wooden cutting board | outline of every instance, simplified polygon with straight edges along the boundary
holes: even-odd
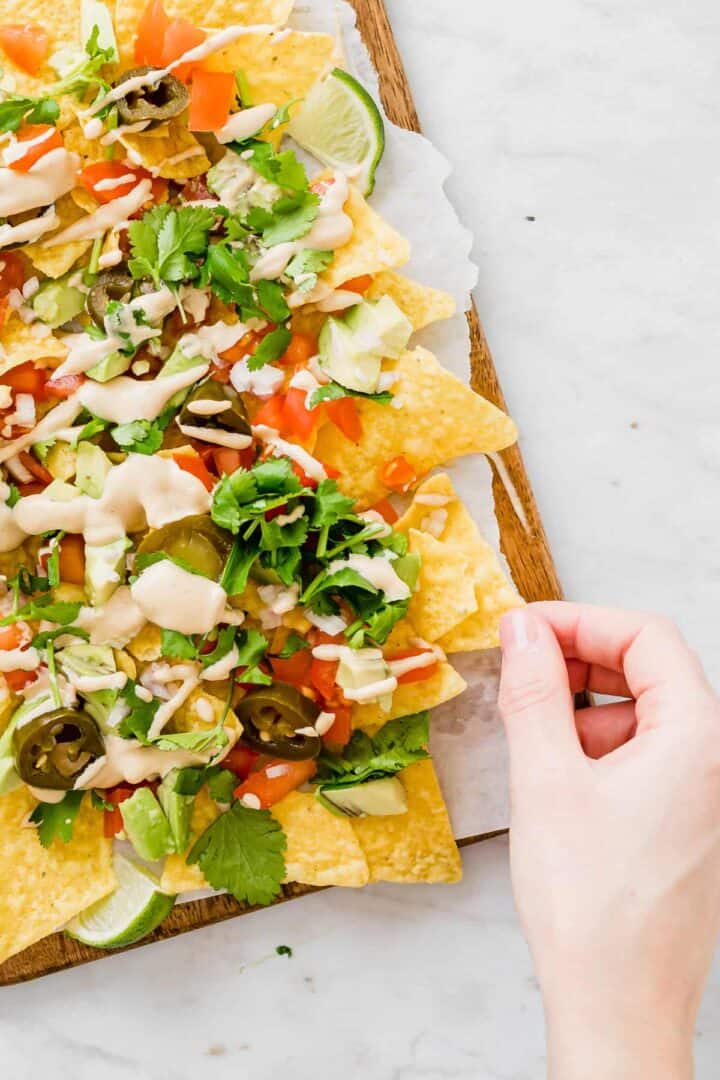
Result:
[[[560,598],[561,590],[536,503],[519,449],[515,445],[502,453],[502,459],[523,506],[526,523],[522,523],[513,508],[505,486],[495,473],[494,493],[502,547],[517,586],[527,601]],[[384,5],[384,0],[350,0],[356,10],[359,29],[379,74],[381,97],[388,117],[398,125],[413,131],[420,131],[419,121],[402,63]],[[7,986],[116,954],[119,950],[109,952],[88,948],[60,934],[54,934],[0,965],[0,986]],[[176,906],[161,926],[149,937],[131,948],[135,948],[256,910],[227,896],[216,896]],[[477,312],[474,304],[468,315],[471,340],[471,380],[473,388],[505,410],[506,405]],[[287,885],[278,903],[318,890],[309,886]],[[487,836],[465,837],[460,844],[475,843]]]

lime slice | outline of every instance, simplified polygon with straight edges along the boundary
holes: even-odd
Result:
[[[314,86],[290,121],[288,132],[297,143],[325,164],[345,172],[365,196],[372,192],[376,168],[384,150],[385,143],[383,118],[376,104],[365,88],[347,72],[335,67],[328,77]]]
[[[84,944],[98,948],[115,948],[130,945],[152,932],[166,916],[174,905],[175,898],[160,891],[158,879],[145,869],[116,852],[114,859],[114,868],[118,882],[116,890],[108,896],[93,904],[70,922],[65,929],[68,935]]]

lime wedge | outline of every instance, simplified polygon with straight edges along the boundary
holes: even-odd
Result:
[[[116,890],[108,896],[92,905],[67,924],[65,931],[70,937],[84,944],[98,948],[116,948],[130,945],[152,932],[166,916],[174,905],[175,898],[160,891],[158,879],[142,867],[117,852],[114,857],[114,868],[118,882]]]
[[[292,138],[307,151],[327,165],[345,172],[364,195],[369,195],[373,190],[376,167],[382,156],[385,143],[383,118],[376,104],[365,88],[347,72],[335,68],[325,79],[315,85],[290,120],[288,131]]]

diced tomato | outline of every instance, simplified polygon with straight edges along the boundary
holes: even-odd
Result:
[[[378,477],[380,481],[386,488],[399,493],[406,492],[418,479],[416,472],[402,454],[384,463],[378,470]]]
[[[26,631],[25,625],[21,622],[16,622],[6,627],[0,628],[0,651],[9,651],[20,648],[29,643],[29,637]]]
[[[105,204],[130,193],[140,180],[150,176],[145,170],[134,168],[119,161],[102,161],[88,165],[79,173],[79,180],[83,185],[100,203]],[[116,186],[103,186],[106,181],[115,182],[126,176],[131,177],[127,181]]]
[[[266,425],[279,431],[283,425],[283,416],[285,399],[285,395],[278,393],[267,399],[253,419],[253,424],[260,425]]]
[[[0,376],[0,383],[10,386],[17,393],[28,393],[37,399],[42,398],[47,376],[47,372],[43,369],[36,367],[31,361],[27,361]]]
[[[190,50],[201,44],[208,35],[188,21],[180,18],[171,20],[165,31],[162,52],[162,67],[167,66]],[[188,62],[173,68],[172,74],[184,82],[188,81],[199,63]]]
[[[398,684],[407,684],[426,680],[435,674],[438,669],[438,662],[436,659],[434,662],[411,670],[397,677]],[[389,661],[399,660],[427,653],[428,649],[416,648],[408,648],[395,653],[385,658]]]
[[[247,778],[235,791],[235,796],[242,801],[245,796],[253,796],[260,801],[260,808],[267,808],[282,800],[285,796],[310,779],[316,773],[316,765],[313,760],[293,761],[273,760],[257,771],[250,774]]]
[[[191,131],[205,132],[218,130],[227,122],[234,97],[236,85],[234,74],[230,72],[207,71],[199,69],[193,75],[188,121],[188,126]]]
[[[251,772],[260,756],[259,752],[251,748],[237,743],[222,760],[222,766],[232,771],[240,778],[244,780]]]
[[[297,687],[307,685],[312,661],[311,649],[307,648],[296,651],[291,657],[283,659],[277,656],[268,656],[274,677],[281,682],[288,683]]]
[[[328,418],[350,441],[358,443],[362,436],[362,424],[355,400],[351,397],[345,397],[330,401],[326,401],[325,405]]]
[[[162,66],[162,54],[166,30],[170,24],[170,20],[165,10],[162,0],[150,0],[142,15],[138,24],[134,48],[134,57],[136,65]]]
[[[46,30],[38,24],[29,23],[21,25],[14,24],[0,26],[0,44],[10,60],[21,69],[31,75],[37,75],[48,57],[50,45],[50,39]]]
[[[18,490],[21,496],[24,497],[41,493],[45,490],[46,485],[37,481],[25,483],[17,483]]]
[[[59,574],[62,582],[78,585],[83,585],[85,580],[85,547],[83,537],[77,534],[66,535],[60,542],[59,549]]]
[[[191,178],[184,183],[182,187],[182,197],[185,202],[204,200],[212,197],[206,182],[205,175]]]
[[[370,508],[378,513],[390,524],[394,524],[398,519],[399,515],[388,499],[383,498],[379,500]]]
[[[365,293],[370,287],[374,280],[372,275],[368,274],[355,277],[343,283],[339,288],[344,291],[349,291],[361,294]]]
[[[14,289],[21,289],[25,279],[23,264],[20,258],[15,252],[0,252],[0,296],[5,296]]]
[[[37,677],[37,671],[27,671],[19,669],[3,673],[6,682],[10,690],[15,693],[19,693],[27,686],[34,682]]]
[[[337,479],[341,476],[341,472],[333,466],[325,462],[321,462],[326,474],[329,479]]]
[[[292,470],[303,485],[314,490],[318,487],[318,482],[315,478],[308,476],[297,462],[293,460],[291,463]]]
[[[213,460],[216,471],[221,476],[235,472],[239,467],[250,468],[254,462],[255,453],[252,447],[249,447],[244,450],[239,450],[228,448],[213,448],[212,453]]]
[[[82,374],[73,374],[49,379],[44,388],[44,392],[47,397],[59,399],[66,399],[76,392],[86,379]]]
[[[26,451],[20,451],[19,456],[20,462],[37,480],[45,485],[49,484],[53,479],[52,475],[33,455]]]
[[[323,405],[318,405],[311,409],[306,406],[307,395],[306,391],[298,387],[290,386],[288,390],[284,401],[281,434],[285,434],[296,438],[300,441],[306,443],[312,440],[323,415]]]
[[[18,172],[25,173],[43,156],[53,150],[63,147],[62,135],[54,125],[42,124],[24,124],[17,134],[18,143],[22,143],[37,140],[21,157],[13,159],[8,163],[10,168]]]
[[[211,491],[214,486],[216,481],[207,468],[201,457],[195,453],[183,452],[172,453],[172,458],[180,468],[194,476],[202,482],[208,491]]]
[[[333,748],[341,748],[347,745],[350,740],[352,734],[351,711],[350,706],[336,705],[331,710],[335,715],[335,720],[332,726],[323,736],[323,741],[325,745]]]
[[[117,808],[109,812],[106,810],[104,816],[104,836],[109,839],[113,837],[123,830],[124,825],[121,813],[118,807],[122,802],[131,797],[134,792],[135,788],[129,785],[120,785],[104,792],[104,799]]]
[[[336,695],[336,676],[339,664],[337,660],[330,661],[313,658],[310,667],[309,678],[312,685],[325,700],[332,700]]]
[[[318,340],[307,333],[294,332],[290,342],[284,354],[280,357],[279,362],[294,367],[304,367],[310,359],[318,353]]]

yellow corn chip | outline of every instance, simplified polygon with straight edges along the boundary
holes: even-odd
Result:
[[[352,820],[352,826],[367,859],[371,881],[416,882],[456,882],[462,877],[462,866],[445,805],[432,762],[427,760],[413,764],[399,774],[408,795],[408,810],[406,814],[384,817],[367,817]]]
[[[349,819],[334,814],[325,809],[311,793],[293,791],[272,809],[273,816],[281,824],[287,839],[287,849],[285,855],[287,881],[320,886],[337,886],[358,887],[369,881],[367,863]]]
[[[390,296],[412,323],[415,330],[419,330],[434,322],[451,317],[455,313],[456,305],[453,297],[444,292],[417,282],[393,271],[382,271],[374,276],[373,282],[365,295],[370,299],[377,299],[384,295]]]
[[[33,331],[33,326],[26,324],[16,315],[12,314],[0,331],[0,375],[4,374],[19,365],[29,361],[40,363],[44,362],[43,366],[54,367],[67,356],[67,348],[61,341],[50,334],[38,338]]]
[[[399,379],[393,386],[394,400],[392,405],[381,405],[368,401],[357,400],[363,424],[363,436],[358,444],[352,443],[332,424],[321,427],[314,452],[316,457],[340,471],[338,484],[345,493],[352,496],[366,508],[388,493],[378,476],[378,469],[388,460],[403,454],[419,476],[440,464],[460,455],[501,449],[514,441],[517,433],[514,422],[504,413],[441,366],[434,356],[425,349],[418,348],[412,352],[407,352],[396,362],[386,362],[386,368],[399,373]]]
[[[438,536],[442,543],[463,552],[470,560],[478,609],[438,639],[438,644],[447,652],[470,651],[494,647],[499,644],[498,626],[501,614],[525,603],[503,571],[496,553],[483,538],[466,508],[457,495],[450,479],[446,474],[438,474],[429,478],[419,487],[411,504],[395,526],[400,531],[425,528],[428,516],[435,509],[443,509],[445,519]]]
[[[171,855],[167,858],[161,878],[161,889],[167,893],[175,895],[209,887],[203,873],[197,865],[188,865],[185,861],[186,853]],[[205,830],[220,814],[216,804],[210,797],[206,788],[201,788],[194,802],[191,828],[192,836],[188,850]]]
[[[77,0],[28,0],[20,8],[15,0],[0,0],[0,24],[37,24],[47,32],[50,38],[49,56],[62,44],[79,42],[80,32],[80,4]],[[4,70],[3,87],[9,91],[34,96],[41,96],[57,79],[57,75],[47,63],[36,76],[29,75],[13,63],[4,51],[0,48],[0,65]]]
[[[471,560],[461,551],[436,539],[431,534],[412,529],[409,533],[409,551],[420,555],[421,563],[417,588],[411,599],[408,614],[411,621],[421,637],[434,642],[468,616],[477,610]]]
[[[168,0],[164,7],[171,18],[183,18],[207,30],[219,30],[231,25],[266,25],[280,26],[286,22],[292,10],[294,0],[213,0],[209,3],[198,0]],[[147,0],[118,0],[115,17],[115,26],[122,59],[131,59],[138,23],[147,5]]]
[[[159,627],[152,623],[147,623],[126,646],[128,651],[137,661],[146,662],[158,660],[162,656],[161,643],[161,632]]]
[[[93,240],[76,241],[54,247],[45,246],[47,240],[55,233],[50,233],[40,240],[25,246],[22,251],[31,261],[36,269],[51,278],[58,278],[71,269],[75,262],[92,246]],[[58,232],[84,217],[86,212],[79,204],[76,197],[77,191],[61,197],[55,205],[60,221]]]
[[[0,833],[3,837],[0,849],[0,962],[60,928],[71,918],[109,893],[116,884],[111,862],[111,842],[103,837],[103,815],[92,807],[89,796],[85,798],[74,825],[72,840],[67,844],[56,838],[47,850],[40,844],[35,828],[24,823],[36,802],[24,786],[0,798]]]
[[[333,261],[325,272],[320,275],[320,280],[335,288],[353,278],[367,274],[374,274],[400,266],[407,262],[410,256],[410,244],[374,211],[356,189],[350,185],[348,198],[344,206],[345,211],[353,221],[354,231],[348,243],[336,250]]]
[[[123,135],[119,141],[125,148],[131,161],[148,169],[167,179],[181,180],[196,176],[206,172],[210,166],[210,162],[202,146],[191,132],[176,118],[170,121],[167,134],[137,132]]]

